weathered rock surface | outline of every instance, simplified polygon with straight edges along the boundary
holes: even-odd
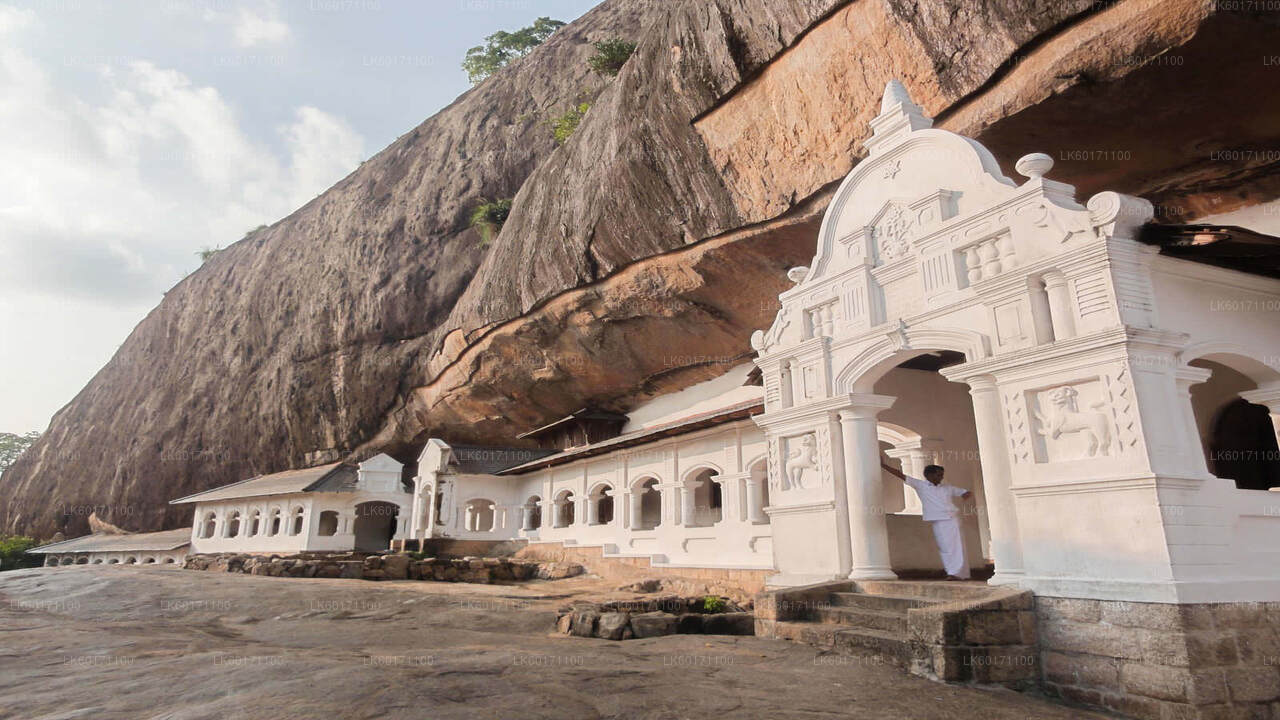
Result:
[[[1205,0],[852,2],[836,0],[609,0],[562,31],[525,59],[457,100],[293,215],[221,252],[167,295],[89,385],[57,415],[44,437],[0,479],[0,524],[9,531],[83,533],[83,518],[58,509],[78,504],[106,507],[102,519],[133,531],[184,523],[187,510],[166,505],[167,499],[256,474],[384,449],[407,461],[428,434],[469,442],[508,442],[514,433],[589,403],[623,410],[640,400],[711,376],[747,355],[750,331],[769,325],[786,268],[809,261],[818,221],[834,184],[853,166],[886,79],[899,76],[940,126],[976,136],[1009,165],[1027,151],[1050,151],[1058,162],[1050,176],[1079,185],[1082,197],[1104,188],[1145,195],[1159,203],[1162,220],[1189,217],[1280,194],[1280,163],[1267,149],[1280,146],[1280,94],[1269,93],[1280,15]],[[616,35],[636,38],[640,47],[617,79],[605,85],[585,70],[590,41]],[[486,249],[465,226],[467,211],[482,198],[516,195],[507,227]],[[585,90],[595,101],[575,136],[557,150],[542,122]]]
[[[172,567],[105,565],[0,572],[0,627],[5,628],[0,673],[5,716],[17,718],[281,717],[316,718],[375,717],[388,720],[503,718],[562,720],[609,717],[772,718],[855,717],[867,719],[1104,720],[1102,715],[1027,694],[987,691],[910,676],[887,664],[848,664],[804,645],[750,637],[676,636],[622,646],[550,635],[558,606],[567,594],[577,597],[611,591],[613,585],[586,577],[557,582],[554,588],[420,583],[285,582],[252,576],[186,572]]]

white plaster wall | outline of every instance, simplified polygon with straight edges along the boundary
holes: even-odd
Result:
[[[745,478],[751,466],[762,461],[766,450],[762,432],[748,419],[519,476],[463,476],[450,479],[455,483],[453,498],[447,501],[448,521],[443,530],[448,536],[469,539],[495,539],[524,538],[532,542],[551,542],[604,547],[606,554],[649,557],[659,564],[676,566],[768,568],[772,566],[771,531],[768,522],[754,523],[747,518]],[[712,526],[691,526],[678,519],[681,509],[678,489],[666,486],[684,482],[703,469],[713,469],[723,481],[722,519]],[[663,523],[653,530],[632,530],[629,526],[629,491],[634,482],[653,477],[663,484]],[[496,530],[487,534],[462,530],[464,503],[472,498],[485,498],[499,505]],[[589,525],[586,504],[590,491],[606,485],[614,491],[614,518],[610,523]],[[574,493],[574,524],[561,528],[553,527],[552,501],[564,490]],[[522,530],[521,508],[532,495],[542,499],[542,526],[534,531]]]
[[[239,499],[229,501],[197,503],[193,522],[191,548],[193,553],[241,552],[246,553],[296,553],[306,551],[351,551],[354,547],[355,505],[370,502],[388,502],[398,506],[396,539],[407,535],[411,497],[408,493],[355,492],[351,493],[307,493]],[[324,511],[336,511],[339,515],[338,531],[334,536],[319,536],[320,513]],[[217,522],[214,536],[209,538],[199,537],[208,511],[216,512]],[[232,511],[241,512],[240,533],[234,537],[223,537]],[[282,519],[280,533],[269,536],[271,513],[277,509],[281,511]],[[293,534],[293,510],[303,508],[303,528],[301,533]],[[262,513],[257,535],[250,535],[252,513],[256,510]]]

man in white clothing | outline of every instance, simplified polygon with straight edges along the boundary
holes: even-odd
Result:
[[[887,471],[901,479],[918,493],[922,507],[922,519],[931,524],[948,580],[965,580],[971,576],[966,560],[961,530],[957,517],[958,511],[952,501],[953,497],[970,498],[972,493],[961,488],[943,484],[945,469],[937,465],[930,465],[924,468],[925,480],[906,476],[902,473],[886,465],[882,465]]]

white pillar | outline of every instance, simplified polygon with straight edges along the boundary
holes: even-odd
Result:
[[[1024,573],[1022,552],[1016,506],[1011,489],[1012,481],[1006,438],[1003,425],[1003,408],[995,381],[989,376],[980,376],[966,379],[973,399],[975,422],[991,538],[991,547],[996,574],[989,580],[989,584],[1013,584],[1018,582]]]
[[[527,504],[522,507],[521,526],[521,530],[527,532],[532,530],[533,507]]]
[[[1055,340],[1059,342],[1075,336],[1076,331],[1072,306],[1067,279],[1060,271],[1050,271],[1043,275]]]
[[[437,504],[437,483],[434,477],[425,483],[425,491],[427,495],[425,504],[426,508],[426,516],[424,526],[424,531],[419,539],[433,538],[437,515],[439,510]]]
[[[627,500],[628,511],[626,527],[632,530],[637,530],[641,528],[643,488],[632,488],[627,494],[628,502]]]
[[[763,486],[764,478],[758,477],[753,473],[745,475],[746,489],[747,517],[748,522],[756,524],[767,522],[767,517],[763,510]]]
[[[694,487],[690,482],[686,482],[679,485],[678,490],[681,500],[681,517],[678,523],[684,526],[689,527],[695,526],[696,519],[695,512],[696,511]]]
[[[864,395],[857,398],[858,404],[839,412],[843,446],[844,474],[847,491],[851,557],[850,579],[897,579],[890,565],[887,527],[882,500],[882,483],[876,420],[877,414],[891,405],[895,398],[873,395]]]
[[[587,525],[596,525],[599,523],[598,498],[589,495],[585,497],[585,519]]]
[[[422,516],[424,501],[423,496],[423,489],[425,482],[421,476],[416,475],[413,477],[414,491],[411,512],[411,525],[410,534],[412,538],[420,538],[424,523],[424,519]]]
[[[794,360],[788,360],[786,363],[791,384],[791,399],[793,405],[801,403],[805,398],[803,379],[803,372],[798,362]]]

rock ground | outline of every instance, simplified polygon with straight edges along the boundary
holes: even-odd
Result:
[[[323,718],[829,718],[1103,718],[1028,695],[933,683],[884,666],[819,653],[807,646],[750,637],[672,636],[619,643],[554,635],[556,609],[574,598],[628,595],[609,591],[613,584],[585,577],[510,586],[283,578],[185,571],[177,568],[88,566],[5,572],[0,582],[0,718],[186,719]]]

